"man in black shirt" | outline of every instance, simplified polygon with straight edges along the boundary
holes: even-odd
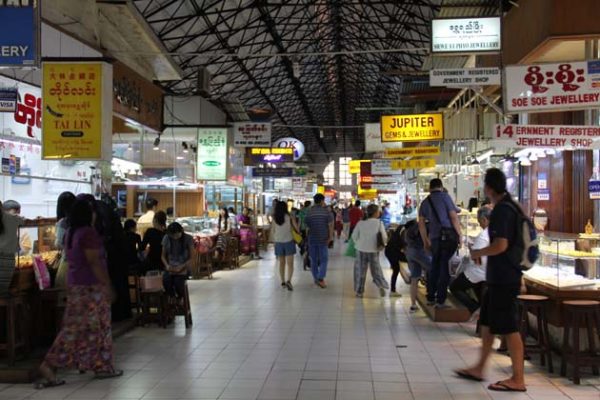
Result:
[[[499,391],[515,391],[522,392],[526,391],[524,376],[524,345],[519,331],[517,301],[520,290],[522,271],[519,264],[519,259],[511,251],[515,248],[516,232],[518,227],[520,208],[511,198],[506,189],[506,177],[501,170],[493,168],[486,171],[484,192],[494,205],[489,224],[490,246],[479,250],[471,250],[471,257],[475,260],[488,255],[486,278],[488,289],[483,298],[480,318],[482,341],[482,348],[480,360],[474,367],[455,371],[460,377],[471,380],[482,381],[486,364],[491,352],[495,335],[500,335],[504,337],[511,357],[513,374],[511,378],[488,386],[488,390]]]

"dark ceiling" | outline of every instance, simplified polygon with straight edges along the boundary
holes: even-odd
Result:
[[[497,15],[500,2],[496,0],[319,0],[315,1],[303,0],[134,0],[135,5],[185,73],[183,81],[163,83],[170,92],[184,94],[198,93],[198,73],[205,68],[211,76],[209,93],[203,93],[230,114],[231,120],[248,118],[243,111],[255,108],[273,110],[274,137],[293,135],[301,139],[315,160],[320,155],[353,150],[359,152],[364,148],[363,129],[355,128],[367,122],[376,122],[381,113],[393,111],[389,107],[405,107],[409,112],[416,107],[423,110],[445,106],[454,92],[428,88],[428,76],[423,71],[423,64],[429,56],[430,20],[443,9],[455,16]]]

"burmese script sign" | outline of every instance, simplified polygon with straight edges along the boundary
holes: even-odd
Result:
[[[461,53],[482,52],[497,51],[501,50],[501,21],[500,17],[489,17],[485,18],[475,17],[470,18],[440,19],[432,19],[431,49],[433,53]]]
[[[510,66],[505,68],[505,111],[510,112],[539,111],[551,111],[596,108],[600,106],[600,61],[585,61],[580,62],[545,64],[526,66]]]
[[[382,142],[405,142],[438,141],[444,139],[443,118],[443,113],[431,113],[429,114],[393,115],[385,115],[381,116],[381,138]]]
[[[386,158],[399,158],[403,157],[426,156],[435,156],[440,154],[440,147],[431,146],[429,147],[415,147],[399,148],[395,148],[385,149],[384,156]]]
[[[512,124],[510,125],[496,125],[494,138],[509,143],[509,147],[515,147],[524,148],[531,147],[554,148],[561,148],[570,147],[580,149],[591,149],[600,145],[600,126],[548,125],[520,125]]]

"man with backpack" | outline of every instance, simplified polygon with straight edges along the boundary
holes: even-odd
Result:
[[[484,370],[492,350],[495,335],[501,335],[505,339],[511,359],[513,374],[509,379],[497,382],[488,386],[488,390],[507,392],[526,392],[524,377],[524,346],[519,330],[519,321],[517,299],[519,294],[523,269],[529,268],[537,257],[537,243],[535,239],[535,232],[530,230],[531,225],[518,204],[514,202],[506,189],[506,177],[501,170],[494,168],[487,170],[484,181],[484,192],[495,206],[491,214],[489,227],[490,245],[480,250],[471,250],[471,258],[478,261],[483,257],[488,257],[486,274],[487,290],[482,299],[480,319],[482,342],[482,348],[479,362],[471,368],[456,371],[458,376],[467,380],[480,381],[484,380]],[[528,256],[526,260],[522,260],[524,252]],[[528,234],[523,233],[523,228],[527,228]]]

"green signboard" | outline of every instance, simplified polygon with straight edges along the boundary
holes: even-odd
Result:
[[[198,133],[197,168],[197,178],[200,180],[215,181],[225,181],[227,178],[227,128],[199,128]]]

